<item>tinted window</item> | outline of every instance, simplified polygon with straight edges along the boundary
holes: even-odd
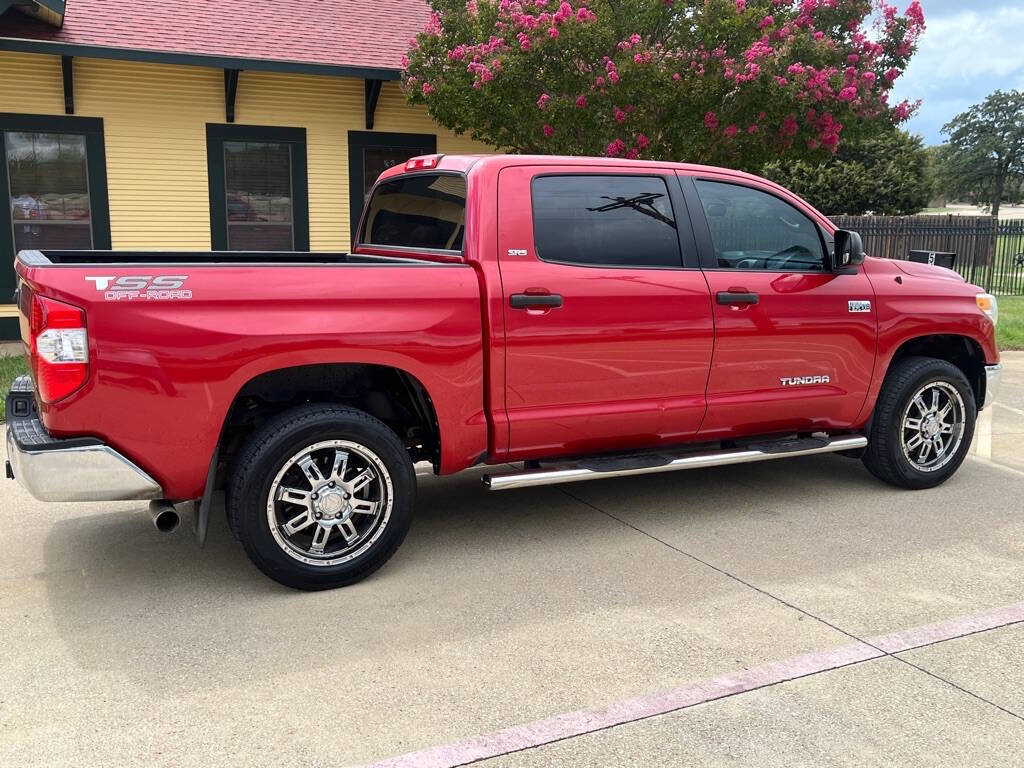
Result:
[[[536,253],[542,260],[589,265],[637,267],[681,267],[681,257],[675,220],[665,181],[659,177],[586,175],[538,177],[532,181],[532,197]]]
[[[698,180],[696,184],[710,229],[718,266],[722,268],[779,271],[822,271],[824,267],[824,253],[818,229],[812,220],[792,206],[767,193],[743,186]]]
[[[381,183],[373,193],[367,207],[360,242],[364,244],[444,250],[462,250],[466,195],[466,182],[464,176],[446,175],[416,175],[400,177]]]

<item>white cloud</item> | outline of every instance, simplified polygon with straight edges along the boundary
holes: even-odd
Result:
[[[943,124],[996,89],[1024,89],[1024,8],[1005,5],[988,11],[962,10],[949,15],[928,18],[926,31],[905,75],[897,81],[892,97],[893,104],[903,99],[924,99],[921,111],[906,127],[913,132],[923,134],[929,144],[943,141],[940,130]]]

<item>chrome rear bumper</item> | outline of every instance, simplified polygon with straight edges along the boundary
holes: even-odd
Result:
[[[984,400],[979,410],[983,409],[992,404],[998,394],[1002,370],[1003,366],[1001,362],[993,365],[986,365],[985,368],[986,379],[985,384],[985,395]]]
[[[16,379],[6,401],[6,443],[8,458],[7,474],[16,480],[38,500],[66,502],[157,499],[163,496],[161,486],[144,471],[111,447],[94,438],[56,439],[48,435],[31,403],[32,385],[28,375]]]

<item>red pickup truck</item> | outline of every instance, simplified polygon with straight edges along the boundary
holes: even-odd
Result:
[[[858,235],[840,229],[792,193],[762,178],[718,168],[659,162],[528,156],[422,156],[382,174],[367,200],[352,253],[21,252],[17,259],[21,328],[33,375],[18,379],[6,401],[8,472],[40,500],[149,499],[158,528],[174,527],[177,503],[192,502],[198,539],[204,541],[213,492],[224,489],[230,527],[263,573],[294,588],[317,589],[349,584],[370,574],[395,552],[411,523],[416,487],[414,462],[431,462],[436,473],[450,474],[478,464],[507,465],[482,478],[492,490],[835,452],[857,457],[880,479],[909,489],[936,486],[957,470],[970,446],[977,412],[994,397],[999,378],[995,300],[951,271],[927,265],[865,258]]]

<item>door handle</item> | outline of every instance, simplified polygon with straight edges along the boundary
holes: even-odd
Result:
[[[759,298],[757,293],[747,292],[720,291],[716,295],[717,303],[721,305],[753,305],[758,303]]]
[[[509,296],[509,303],[512,308],[522,309],[541,308],[555,308],[563,306],[563,299],[561,295],[557,294],[544,294],[518,293]]]

